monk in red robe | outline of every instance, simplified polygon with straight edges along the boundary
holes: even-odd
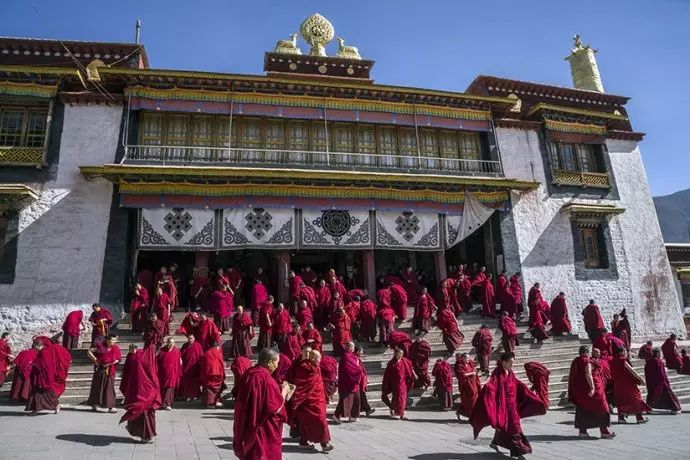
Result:
[[[259,328],[259,336],[257,344],[257,349],[261,350],[262,349],[271,346],[272,342],[273,322],[273,307],[274,297],[269,295],[267,299],[259,306],[257,317],[257,324]]]
[[[23,402],[27,401],[30,395],[31,385],[31,381],[30,376],[33,364],[37,357],[41,344],[35,341],[30,348],[19,353],[13,361],[14,367],[14,373],[9,398],[14,401]]]
[[[121,374],[121,378],[119,388],[121,394],[126,396],[129,385],[131,381],[131,376],[135,367],[136,355],[138,348],[136,344],[130,342],[128,349],[128,353],[125,359],[123,367]]]
[[[420,334],[427,334],[431,328],[431,319],[436,309],[436,306],[431,296],[429,295],[426,287],[422,287],[415,309],[413,317],[413,330]]]
[[[320,363],[320,369],[322,378],[324,385],[327,401],[329,404],[337,389],[338,381],[338,361],[333,357],[323,354]]]
[[[412,363],[417,379],[414,384],[414,388],[428,388],[431,384],[431,379],[429,373],[429,362],[432,350],[429,342],[417,336],[409,349],[408,357]]]
[[[318,276],[315,271],[312,270],[311,266],[305,266],[303,271],[300,274],[305,285],[309,287],[313,288],[315,287]]]
[[[201,319],[201,314],[194,312],[186,314],[177,330],[177,334],[181,334],[187,336],[191,335],[198,336],[199,323]]]
[[[394,331],[394,320],[395,314],[393,310],[390,305],[380,304],[378,311],[377,316],[379,323],[379,343],[384,346],[388,345],[389,341],[390,334]]]
[[[472,309],[472,298],[471,294],[472,290],[472,284],[470,279],[464,274],[460,274],[457,280],[456,284],[456,288],[458,299],[459,304],[460,302],[460,308],[458,312],[456,309],[456,316],[463,312],[470,312]]]
[[[117,366],[121,359],[121,352],[119,347],[116,343],[118,338],[113,335],[109,335],[102,347],[88,349],[87,354],[94,364],[94,370],[89,397],[87,403],[95,413],[98,407],[108,409],[108,412],[115,413],[116,409],[114,408],[116,400],[115,389],[115,381]]]
[[[217,408],[222,407],[221,397],[222,391],[226,388],[225,381],[226,376],[225,369],[225,365],[222,352],[217,341],[212,347],[205,351],[200,361],[200,382],[203,388],[202,399],[203,404],[209,408]]]
[[[605,387],[602,377],[600,364],[591,358],[588,346],[581,346],[579,350],[579,356],[573,360],[570,367],[568,385],[568,400],[576,406],[574,427],[579,430],[579,435],[584,438],[589,437],[587,430],[591,428],[599,428],[603,439],[609,439],[615,437],[615,433],[610,431],[610,418],[609,407],[605,393]]]
[[[388,344],[391,349],[400,348],[402,349],[405,357],[409,357],[410,353],[410,349],[412,344],[412,340],[409,335],[405,332],[401,331],[393,331],[389,336]]]
[[[364,352],[363,348],[360,346],[355,346],[355,354],[359,360],[362,371],[362,375],[359,386],[360,392],[360,412],[364,411],[366,416],[368,417],[373,414],[376,410],[375,408],[372,408],[368,401],[367,394],[367,388],[369,381],[368,373],[365,365],[363,360]]]
[[[171,320],[172,303],[170,297],[164,292],[162,288],[158,288],[152,302],[152,312],[156,313],[158,318],[163,322],[164,326],[163,335],[169,335],[169,324]]]
[[[592,341],[599,335],[601,330],[605,327],[603,319],[599,310],[599,307],[595,304],[593,299],[591,299],[588,305],[584,308],[582,312],[585,328],[590,340]]]
[[[614,390],[614,396],[618,412],[618,419],[619,423],[626,423],[626,418],[628,414],[635,414],[638,425],[647,421],[642,414],[652,410],[642,399],[638,385],[644,385],[644,380],[640,377],[627,360],[627,356],[625,349],[619,348],[611,363],[611,370],[613,378]]]
[[[432,371],[432,375],[434,376],[434,391],[433,396],[438,398],[440,410],[444,411],[451,410],[453,406],[453,384],[451,367],[448,362],[442,359],[438,359],[435,364]]]
[[[160,385],[158,379],[158,374],[155,351],[154,347],[149,347],[141,351],[137,351],[131,361],[127,389],[124,400],[125,412],[119,423],[126,422],[126,428],[130,435],[137,437],[144,443],[150,442],[156,435],[155,412],[161,405]]]
[[[541,309],[539,307],[529,308],[530,311],[528,327],[529,325],[529,331],[534,339],[536,339],[539,344],[548,338],[548,335],[545,329],[544,316]]]
[[[138,272],[137,277],[137,282],[143,286],[149,293],[153,292],[154,284],[154,275],[152,271],[147,268],[144,268]]]
[[[679,374],[688,375],[690,374],[690,357],[687,353],[687,352],[684,347],[682,350],[681,348],[681,367],[680,371],[678,371]]]
[[[96,303],[91,306],[93,310],[89,318],[89,322],[92,326],[91,346],[93,347],[104,342],[108,335],[113,322],[113,318],[110,311]]]
[[[238,306],[237,310],[232,320],[232,330],[231,355],[233,357],[244,356],[248,358],[252,357],[251,339],[254,337],[253,322],[250,316],[246,313],[244,311],[242,306]]]
[[[437,307],[438,305],[437,315],[444,309],[448,309],[455,310],[454,297],[455,297],[454,293],[455,287],[453,278],[447,278],[442,280],[440,288],[437,292]]]
[[[53,345],[45,345],[39,342],[34,342],[34,347],[38,352],[36,357],[32,364],[32,368],[30,372],[30,380],[31,384],[29,397],[24,411],[30,412],[34,415],[41,411],[50,411],[56,414],[60,411],[58,395],[55,389],[58,363],[59,358]]]
[[[229,281],[230,288],[229,292],[232,298],[233,305],[245,305],[244,299],[243,292],[244,287],[243,284],[243,275],[240,271],[233,267],[228,267],[227,274]]]
[[[9,345],[9,332],[4,332],[0,339],[0,387],[2,387],[6,380],[7,374],[15,357],[12,353],[11,349]]]
[[[497,294],[497,299],[501,304],[501,310],[508,313],[511,318],[517,319],[518,313],[517,304],[512,292],[510,288],[510,282],[506,280],[506,284],[503,290],[503,294]]]
[[[65,348],[70,349],[78,348],[80,332],[84,329],[83,320],[83,311],[79,310],[76,310],[69,313],[63,323],[62,328],[63,334],[62,339],[62,343]]]
[[[313,322],[308,322],[302,334],[303,343],[310,345],[312,349],[321,353],[322,351],[322,338],[320,332],[315,327]]]
[[[481,317],[495,317],[496,311],[496,299],[492,276],[491,273],[478,284],[480,296],[482,304]]]
[[[251,301],[252,317],[254,321],[254,325],[257,326],[261,308],[265,302],[267,302],[269,298],[269,293],[267,288],[260,279],[255,279],[252,287],[251,296],[250,295]]]
[[[56,369],[54,389],[55,394],[59,397],[63,394],[66,388],[67,379],[72,360],[71,352],[61,345],[56,343],[51,344],[52,350],[55,355],[56,365]]]
[[[144,347],[154,346],[156,349],[161,347],[163,343],[163,339],[165,335],[165,323],[159,319],[156,312],[152,312],[148,321],[144,329],[143,337],[144,339]]]
[[[177,390],[179,386],[182,375],[182,363],[180,350],[176,347],[174,338],[171,337],[167,339],[166,346],[161,348],[157,357],[158,377],[163,409],[166,410],[171,410]]]
[[[170,311],[174,310],[178,304],[178,295],[176,281],[176,277],[169,273],[167,267],[161,267],[160,271],[155,276],[155,290],[161,289],[168,299],[170,306]]]
[[[321,329],[330,322],[329,307],[331,300],[331,294],[330,290],[326,284],[325,280],[320,280],[318,286],[315,291],[317,307],[314,313],[316,325]]]
[[[442,339],[449,354],[453,353],[462,346],[464,339],[464,334],[460,331],[458,323],[454,315],[453,310],[449,309],[442,309],[438,315],[437,322],[437,327],[442,331]]]
[[[142,332],[147,320],[150,302],[149,294],[145,287],[144,287],[139,283],[137,283],[134,288],[133,296],[130,304],[131,326],[131,330],[134,332]]]
[[[672,389],[665,370],[665,366],[659,350],[654,349],[652,358],[647,361],[644,368],[647,391],[646,403],[654,409],[663,409],[671,411],[675,415],[681,412],[681,406],[679,401]]]
[[[204,351],[212,347],[214,343],[220,343],[221,339],[221,335],[220,331],[212,320],[207,317],[206,315],[202,314],[199,322],[197,339]]]
[[[375,303],[368,299],[361,301],[360,316],[361,323],[360,326],[360,333],[361,339],[367,342],[374,342],[376,335],[376,327],[377,307]]]
[[[349,299],[344,308],[346,313],[350,317],[351,325],[351,334],[353,338],[359,338],[360,310],[361,310],[360,297],[356,296]]]
[[[401,278],[409,303],[413,305],[417,305],[419,296],[419,278],[417,274],[414,270],[412,266],[408,265],[405,269],[401,274]]]
[[[281,344],[285,335],[289,334],[293,330],[289,313],[284,307],[283,303],[279,303],[272,319],[272,339],[274,343]]]
[[[493,336],[491,331],[487,326],[482,324],[473,337],[472,341],[472,345],[474,348],[477,355],[477,360],[479,361],[481,370],[484,375],[489,375],[489,362],[492,351]]]
[[[222,333],[230,330],[232,326],[232,319],[231,319],[234,309],[234,298],[231,290],[224,286],[221,290],[217,290],[212,293],[209,300],[210,311],[213,315],[215,324]]]
[[[196,340],[195,336],[191,334],[187,338],[187,342],[182,346],[180,354],[182,362],[180,383],[178,387],[178,396],[188,401],[194,399],[201,397],[200,366],[200,361],[204,352],[202,346]]]
[[[291,270],[288,276],[289,290],[290,306],[290,310],[294,313],[297,305],[300,299],[300,288],[304,283],[302,278],[293,271]]]
[[[521,426],[521,418],[545,414],[546,410],[541,399],[516,377],[512,370],[514,356],[510,353],[503,353],[497,367],[493,372],[489,381],[484,385],[470,418],[470,423],[473,427],[475,440],[483,428],[490,425],[496,430],[490,446],[499,453],[499,446],[509,450],[512,458],[524,459],[524,455],[532,452],[531,445],[523,433]]]
[[[514,353],[516,348],[519,344],[518,330],[514,320],[507,311],[503,311],[502,315],[499,320],[499,328],[502,333],[501,341],[504,351],[507,352]]]
[[[298,363],[293,366],[293,377],[292,382],[295,386],[295,390],[290,400],[293,422],[299,429],[299,446],[304,447],[312,447],[311,442],[318,442],[325,453],[331,451],[334,447],[330,442],[331,438],[326,415],[326,395],[320,372],[320,364],[321,354],[317,351],[311,350],[308,359],[300,359]]]
[[[460,406],[457,411],[456,416],[460,422],[460,415],[469,418],[481,390],[481,383],[477,374],[474,362],[466,352],[456,356],[456,361],[454,367],[454,372],[458,383],[458,387],[460,395]]]
[[[335,311],[331,319],[330,328],[332,332],[332,341],[334,354],[337,356],[341,355],[343,351],[343,344],[352,341],[351,328],[351,319],[346,313],[343,307],[341,307]]]
[[[391,305],[396,315],[400,321],[404,321],[407,317],[407,313],[408,299],[407,294],[405,290],[401,285],[395,284],[391,284],[390,286],[391,298]]]
[[[627,314],[626,309],[623,309],[619,315],[620,318],[615,328],[612,328],[612,332],[616,337],[620,339],[625,343],[626,349],[629,353],[631,347],[632,335],[631,326]]]
[[[273,371],[272,376],[276,382],[280,385],[287,381],[288,374],[292,366],[292,362],[290,358],[282,353],[279,353],[280,359],[279,363],[277,368]]]
[[[355,353],[355,344],[347,341],[344,345],[343,354],[338,365],[338,407],[336,408],[334,418],[336,422],[340,422],[343,417],[348,419],[351,422],[355,422],[359,419],[360,405],[359,385],[362,379],[362,364]]]
[[[286,355],[291,363],[300,356],[304,341],[302,337],[300,328],[298,322],[293,322],[291,332],[283,336],[283,340],[279,347],[281,354]]]
[[[233,375],[233,387],[231,391],[232,396],[236,398],[243,378],[246,373],[252,366],[252,362],[248,358],[240,356],[233,359],[231,366],[231,371]]]
[[[403,352],[402,348],[395,348],[394,352],[394,356],[388,363],[384,373],[381,400],[389,407],[391,418],[398,419],[407,420],[405,413],[408,392],[413,386],[416,380],[416,376],[413,370],[411,361],[407,358],[403,356]]]
[[[306,300],[301,300],[296,316],[296,320],[302,329],[305,329],[307,324],[314,321],[313,316],[312,310],[309,306]]]
[[[639,350],[638,353],[638,359],[642,359],[646,361],[647,360],[652,358],[653,356],[653,342],[651,341],[647,341],[646,344],[642,345]]]
[[[560,292],[553,300],[551,304],[551,318],[552,328],[551,332],[554,336],[571,333],[572,327],[569,319],[568,310],[564,293]]]
[[[314,313],[317,307],[317,303],[316,294],[313,288],[307,285],[303,284],[300,288],[300,306],[302,302],[306,302],[310,310]]]
[[[680,354],[676,343],[677,337],[675,334],[671,334],[669,338],[662,344],[661,349],[667,368],[679,372],[682,366],[682,359]]]
[[[547,411],[550,404],[549,393],[549,379],[550,371],[542,364],[538,362],[528,362],[524,364],[526,375],[532,386],[531,390],[543,401],[545,409]]]
[[[233,449],[236,456],[241,460],[282,460],[282,428],[287,419],[285,408],[285,400],[290,394],[291,390],[287,382],[280,387],[271,376],[278,366],[280,358],[275,350],[266,347],[259,354],[258,364],[247,371],[243,380],[243,385],[240,389],[237,396],[234,411],[233,436]]]
[[[208,307],[208,298],[210,287],[209,285],[208,272],[207,268],[203,267],[193,268],[193,279],[190,292],[191,302],[197,311],[202,310],[206,310]]]
[[[522,286],[520,283],[520,274],[521,273],[517,272],[510,277],[510,291],[513,295],[513,299],[515,299],[515,303],[518,314],[522,313],[524,309],[522,305],[524,300],[522,296]]]

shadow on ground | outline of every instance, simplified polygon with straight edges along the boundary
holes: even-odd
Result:
[[[422,454],[408,457],[409,459],[418,460],[488,460],[505,459],[506,457],[498,453],[484,453],[480,452],[472,453],[454,453],[447,452],[443,453],[434,453]]]
[[[89,445],[90,446],[101,447],[113,444],[134,444],[138,442],[133,439],[128,437],[104,435],[100,435],[75,433],[76,434],[64,434],[56,436],[56,439],[60,440]]]

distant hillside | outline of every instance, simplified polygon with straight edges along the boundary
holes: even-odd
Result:
[[[666,196],[655,197],[653,198],[662,232],[665,243],[690,243],[690,189],[686,189]]]

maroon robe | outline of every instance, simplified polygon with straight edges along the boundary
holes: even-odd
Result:
[[[416,388],[427,387],[431,385],[431,380],[429,374],[429,360],[432,352],[430,344],[425,340],[415,340],[410,347],[408,356],[413,365],[413,369],[417,377],[415,384]]]
[[[56,362],[54,392],[59,398],[64,392],[66,387],[66,383],[72,359],[70,351],[64,347],[58,344],[54,344],[50,347],[55,355],[55,360]]]
[[[149,320],[144,330],[143,339],[144,337],[144,346],[145,348],[152,345],[155,347],[160,347],[163,342],[163,338],[165,335],[165,323],[160,319],[156,319],[155,321]]]
[[[471,281],[465,276],[461,281],[459,280],[456,287],[457,291],[458,300],[461,306],[460,311],[456,311],[456,315],[464,311],[469,312],[472,308],[472,295],[471,297],[472,286]]]
[[[261,305],[268,300],[269,293],[267,287],[263,284],[257,284],[252,285],[251,300],[251,306],[252,310],[260,308]]]
[[[201,395],[200,368],[200,360],[203,355],[204,351],[200,343],[196,340],[192,343],[187,342],[181,346],[181,353],[182,365],[180,383],[178,387],[178,394],[181,398],[188,399],[193,399],[197,398]]]
[[[642,399],[638,385],[644,384],[643,380],[639,379],[628,370],[625,365],[627,362],[624,356],[618,355],[613,358],[611,365],[611,370],[613,378],[614,388],[614,395],[619,415],[624,414],[638,414],[651,411],[651,409]]]
[[[686,356],[682,356],[681,365],[681,369],[677,372],[680,374],[686,375],[690,374],[690,355],[684,355]]]
[[[208,299],[210,287],[209,279],[207,277],[199,275],[195,275],[193,280],[191,288],[191,299],[194,305],[202,310],[207,310],[208,306]]]
[[[5,339],[0,339],[0,387],[5,383],[6,377],[10,367],[11,363],[11,357],[12,353],[10,347]]]
[[[523,312],[523,293],[519,278],[516,274],[510,277],[510,289],[517,306],[518,313]]]
[[[423,331],[424,333],[428,333],[431,327],[431,319],[436,308],[434,301],[428,293],[426,293],[419,296],[415,309],[413,319],[413,329]]]
[[[434,376],[434,396],[439,400],[440,410],[450,410],[453,405],[453,387],[452,372],[449,363],[440,359],[436,361],[431,374]]]
[[[360,410],[360,384],[362,380],[363,370],[362,365],[358,357],[354,353],[344,350],[338,365],[338,387],[339,401],[336,410],[336,417],[358,418]]]
[[[304,343],[302,336],[298,333],[292,332],[284,335],[282,343],[280,345],[280,352],[288,357],[291,363],[300,356],[301,352],[301,348]]]
[[[209,302],[210,306],[210,310],[214,318],[214,322],[221,332],[227,332],[231,327],[231,320],[230,318],[234,311],[234,303],[233,294],[229,291],[216,290],[211,295]]]
[[[479,286],[479,290],[482,304],[481,317],[494,317],[496,313],[496,305],[495,290],[491,279],[485,277]]]
[[[475,365],[474,361],[470,359],[464,364],[461,359],[457,358],[454,367],[454,372],[458,383],[458,387],[461,399],[460,406],[457,412],[458,414],[466,417],[470,417],[475,404],[481,389],[481,385],[479,377],[476,373]]]
[[[605,327],[604,322],[601,316],[598,306],[594,304],[589,304],[584,308],[582,313],[586,332],[590,335],[598,331],[599,331]]]
[[[202,403],[208,406],[214,405],[220,401],[220,397],[222,392],[225,387],[225,380],[226,376],[225,369],[225,365],[222,352],[219,347],[213,347],[206,350],[200,360],[200,381],[204,389],[203,392]]]
[[[414,270],[408,273],[407,271],[402,273],[400,278],[403,282],[403,286],[407,295],[408,300],[410,304],[415,305],[417,304],[419,296],[419,290],[418,275]]]
[[[37,357],[38,353],[33,347],[19,353],[15,358],[14,363],[14,373],[9,399],[22,402],[28,399],[30,394],[31,384],[30,375],[33,363]]]
[[[306,271],[308,270],[304,270],[300,275],[305,285],[313,288],[318,277],[318,275],[312,270]]]
[[[554,298],[551,304],[551,312],[552,334],[557,335],[570,333],[572,329],[571,323],[569,319],[568,310],[565,297],[559,295]]]
[[[340,313],[336,312],[332,318],[331,323],[333,325],[332,334],[333,351],[337,355],[341,354],[343,350],[343,344],[352,340],[351,331],[352,326],[350,317],[345,313]]]
[[[390,339],[390,335],[394,330],[394,320],[395,314],[393,310],[390,306],[382,305],[379,309],[377,315],[379,322],[379,342],[382,344],[387,345]]]
[[[171,406],[173,402],[182,375],[181,358],[180,350],[176,347],[170,348],[168,346],[161,348],[157,357],[158,377],[160,387],[161,397],[165,406]]]
[[[336,392],[338,383],[338,361],[334,358],[327,355],[323,355],[320,364],[321,377],[323,381],[327,400],[329,402]]]
[[[391,410],[397,416],[404,418],[407,401],[407,394],[414,384],[414,374],[411,361],[403,356],[399,361],[394,358],[390,360],[384,372],[382,387],[382,400]]]
[[[170,311],[169,306],[171,306],[171,300],[169,296],[164,292],[162,294],[154,296],[152,307],[153,311],[157,314],[158,319],[162,321],[164,325],[163,335],[169,335]]]
[[[313,314],[311,309],[307,306],[301,306],[297,312],[296,317],[297,322],[300,326],[300,328],[305,329],[308,323],[313,323]]]
[[[682,368],[682,360],[676,342],[669,338],[662,344],[661,349],[667,368],[678,371]]]
[[[545,330],[544,317],[540,308],[538,307],[534,307],[529,309],[530,310],[529,321],[529,326],[531,335],[538,341],[540,342],[548,338],[548,335]]]
[[[197,340],[204,350],[205,351],[212,347],[214,343],[220,344],[221,340],[221,335],[220,331],[213,321],[209,319],[203,320],[203,319],[199,321],[198,331],[198,335]]]
[[[647,344],[643,344],[640,348],[638,352],[638,358],[640,359],[647,360],[652,358],[653,356],[652,350],[652,346]]]
[[[290,371],[292,364],[291,358],[284,354],[280,352],[280,359],[277,367],[272,374],[273,379],[280,385],[286,381],[289,370]]]
[[[135,289],[130,305],[131,325],[132,332],[141,332],[145,326],[148,314],[150,302],[149,294],[145,287],[141,286],[139,289]]]
[[[282,460],[282,428],[287,419],[284,400],[281,394],[280,388],[267,369],[259,366],[255,366],[248,370],[244,378],[244,384],[240,389],[237,396],[234,411],[233,436],[233,449],[236,456],[241,460]]]
[[[58,397],[56,389],[56,378],[58,362],[58,357],[52,344],[44,347],[38,353],[32,364],[30,375],[31,388],[25,411],[57,410],[58,402]]]
[[[300,360],[298,364],[293,367],[293,374],[292,383],[296,386],[295,391],[290,401],[292,418],[291,424],[299,428],[301,443],[310,442],[327,443],[331,438],[326,416],[326,394],[319,367],[310,360]]]
[[[232,329],[231,356],[234,357],[244,356],[248,358],[252,357],[251,339],[254,337],[253,322],[249,314],[243,312],[240,316],[239,312],[233,316],[232,323]]]
[[[92,346],[94,346],[98,343],[102,342],[109,333],[110,328],[113,322],[113,318],[111,312],[105,308],[101,307],[99,311],[93,311],[89,317],[89,321],[92,325]]]
[[[65,348],[70,349],[77,348],[80,334],[80,328],[83,318],[84,313],[80,310],[76,310],[69,313],[63,323],[62,328],[63,334],[62,343]]]
[[[655,409],[666,409],[675,412],[679,412],[681,408],[680,402],[672,389],[665,370],[664,362],[659,358],[652,358],[646,361],[644,370],[645,372],[645,381],[647,389],[647,394],[646,403],[651,407]]]
[[[129,352],[126,357],[124,363],[121,374],[121,378],[119,388],[121,394],[126,396],[127,392],[128,386],[131,380],[130,377],[134,368],[136,364],[135,362],[136,350],[133,352]]]
[[[137,275],[137,282],[143,286],[149,293],[153,292],[154,286],[154,275],[152,271],[148,269],[142,269]]]
[[[317,328],[310,329],[305,329],[302,333],[303,344],[310,344],[313,350],[318,350],[321,354],[322,350],[322,338]]]
[[[252,362],[246,357],[241,356],[235,358],[232,362],[231,367],[231,371],[233,375],[233,387],[231,391],[232,396],[236,398],[243,378],[246,373],[252,366]]]
[[[366,341],[374,341],[376,336],[376,327],[377,305],[372,301],[367,299],[361,302],[360,319],[361,317],[360,334],[362,339]]]
[[[437,320],[437,327],[442,331],[442,339],[448,352],[451,353],[458,349],[462,346],[464,339],[464,335],[460,330],[452,310],[448,309],[444,309],[440,311]]]
[[[477,354],[477,358],[480,363],[481,370],[488,373],[489,365],[489,361],[492,351],[493,334],[488,328],[480,328],[473,337],[472,342],[472,346],[474,347]]]
[[[392,349],[398,347],[402,349],[405,357],[408,357],[410,353],[410,349],[412,342],[411,338],[407,333],[400,331],[394,331],[389,334],[388,346]]]
[[[499,320],[499,328],[503,334],[501,339],[504,351],[514,353],[516,348],[519,344],[518,334],[518,330],[514,320],[509,316],[501,316]]]
[[[100,347],[95,353],[97,361],[94,369],[89,396],[87,404],[93,407],[98,406],[109,409],[113,408],[116,402],[115,387],[115,378],[117,370],[117,364],[121,358],[121,352],[119,346],[115,344],[108,348],[105,346]]]
[[[291,332],[292,328],[291,324],[290,315],[286,309],[281,310],[275,310],[275,316],[273,320],[273,334],[277,336],[282,336]]]
[[[257,348],[260,352],[263,348],[269,347],[272,343],[273,331],[273,306],[271,302],[266,301],[261,304],[258,314],[257,321],[259,328],[259,338],[257,344]]]
[[[156,434],[155,411],[162,406],[155,353],[155,349],[151,346],[142,351],[138,350],[132,357],[124,403],[126,411],[119,423],[127,422],[126,427],[129,433],[133,436],[139,437],[143,440],[152,439]]]
[[[406,290],[401,286],[393,283],[390,287],[391,296],[390,297],[391,302],[391,306],[395,312],[399,320],[404,321],[407,317],[407,312],[408,300]]]
[[[298,302],[300,299],[300,294],[301,286],[303,282],[302,278],[298,275],[293,278],[289,279],[289,294],[291,302]]]
[[[542,364],[538,362],[528,362],[524,364],[527,377],[532,384],[531,390],[542,400],[546,411],[550,405],[549,392],[549,379],[550,371]]]
[[[198,334],[199,324],[201,317],[199,313],[187,313],[184,318],[176,332],[185,336],[194,335],[195,339],[199,340]]]
[[[330,320],[330,317],[328,313],[331,300],[331,293],[329,287],[325,285],[322,287],[320,286],[316,288],[315,292],[317,305],[315,313],[315,318],[316,324],[319,328],[323,328]]]
[[[300,289],[300,301],[306,301],[308,307],[312,312],[312,313],[316,310],[317,306],[317,301],[316,294],[313,288],[309,286],[302,286]]]
[[[510,450],[510,455],[515,457],[532,452],[531,447],[522,431],[520,419],[536,415],[543,415],[546,411],[542,400],[536,395],[522,382],[515,375],[511,369],[507,374],[499,365],[493,372],[490,379],[481,390],[480,395],[470,417],[470,423],[473,427],[475,440],[483,428],[490,425],[496,430],[493,443]]]
[[[623,341],[625,345],[625,349],[628,351],[630,350],[632,334],[630,324],[627,316],[623,316],[612,330],[613,335]]]

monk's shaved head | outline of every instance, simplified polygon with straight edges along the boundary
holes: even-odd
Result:
[[[320,363],[321,359],[321,354],[318,350],[314,350],[310,352],[310,359],[317,365]]]
[[[279,360],[279,353],[275,349],[267,347],[260,351],[258,359],[258,364],[263,367],[268,367],[271,362]]]
[[[585,356],[583,355],[589,354],[589,347],[585,346],[581,346],[579,349],[579,355],[581,356]]]

